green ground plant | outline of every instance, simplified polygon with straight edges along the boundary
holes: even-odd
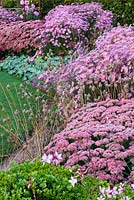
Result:
[[[36,162],[31,163],[28,161],[20,165],[13,163],[11,169],[4,171],[0,171],[0,200],[20,200],[24,199],[29,200],[90,200],[99,200],[103,199],[105,200],[109,199],[114,200],[120,200],[127,199],[131,200],[134,198],[134,194],[133,185],[123,184],[115,185],[110,187],[110,183],[92,177],[86,176],[81,176],[77,172],[77,168],[66,169],[62,166],[57,166],[54,164],[43,163],[39,160],[34,161]],[[109,192],[112,191],[112,193]]]

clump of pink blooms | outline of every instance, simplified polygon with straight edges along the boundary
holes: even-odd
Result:
[[[3,22],[7,23],[14,22],[20,20],[21,20],[19,15],[14,11],[11,11],[5,8],[1,7],[0,8],[0,26]]]
[[[77,106],[79,102],[86,103],[90,101],[98,101],[103,100],[107,98],[130,98],[134,97],[134,26],[127,27],[123,27],[119,26],[111,29],[110,31],[106,32],[96,40],[96,48],[88,53],[84,54],[84,53],[80,54],[75,60],[71,60],[69,64],[47,73],[41,74],[38,78],[39,82],[38,85],[44,88],[50,84],[53,84],[60,98],[61,97],[65,100],[69,97],[73,99],[73,103],[75,101]]]
[[[50,11],[45,18],[45,23],[46,29],[42,30],[41,37],[42,47],[46,48],[47,44],[50,47],[55,47],[59,48],[59,50],[64,52],[64,53],[69,49],[74,49],[77,43],[77,45],[82,45],[82,43],[87,45],[91,48],[93,45],[94,39],[95,39],[105,30],[109,30],[107,29],[111,28],[113,17],[111,12],[109,11],[103,10],[101,4],[97,3],[87,3],[83,4],[78,4],[64,5],[60,5]]]
[[[27,20],[27,17],[29,21],[28,15],[31,15],[32,14],[37,17],[39,16],[39,13],[36,8],[35,4],[32,3],[32,5],[29,0],[20,0],[20,5],[24,6],[23,7],[23,14],[21,15],[20,16],[21,19],[23,19]]]
[[[62,159],[62,155],[60,154],[57,153],[59,152],[54,152],[54,154],[50,154],[46,155],[45,152],[42,157],[42,162],[45,163],[50,163],[48,164],[53,163],[55,164],[58,165],[60,164]]]
[[[129,181],[133,181],[134,177],[134,99],[133,99],[111,100],[101,101],[97,103],[89,103],[79,109],[73,114],[69,120],[65,129],[58,134],[54,135],[50,143],[46,146],[44,150],[47,155],[52,153],[57,152],[62,155],[62,163],[66,167],[74,166],[79,163],[79,172],[93,176],[97,177],[104,180],[109,180],[112,182]]]
[[[0,25],[0,47],[1,51],[11,50],[11,51],[19,53],[20,52],[23,50],[27,51],[28,54],[31,51],[36,51],[34,50],[39,48],[38,47],[37,40],[39,36],[37,33],[37,30],[43,29],[44,25],[44,24],[42,21],[38,20],[32,20],[34,21],[29,21],[25,22],[21,21],[11,22],[10,24],[4,25]]]

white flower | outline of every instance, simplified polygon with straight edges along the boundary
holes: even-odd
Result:
[[[60,164],[60,163],[62,159],[62,154],[58,154],[58,152],[55,152],[54,156],[53,157],[53,163],[57,164],[56,165]]]
[[[98,200],[105,200],[105,198],[102,194],[101,196],[96,199]]]
[[[112,198],[112,191],[109,186],[106,190],[106,194],[108,198]]]
[[[116,195],[120,194],[119,193],[116,186],[112,189],[112,195],[115,199]]]
[[[124,190],[124,184],[122,183],[120,183],[118,190],[118,194],[122,194]]]
[[[105,188],[104,188],[100,186],[99,187],[99,188],[101,195],[105,195]]]
[[[131,184],[132,189],[134,189],[134,184]]]
[[[49,154],[48,157],[45,153],[42,157],[42,162],[45,163],[52,163],[53,155]]]
[[[71,179],[69,181],[73,187],[75,187],[73,186],[77,183],[77,179],[71,176]]]
[[[124,196],[122,200],[131,200],[128,196]]]

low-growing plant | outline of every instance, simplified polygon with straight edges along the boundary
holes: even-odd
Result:
[[[134,162],[133,158],[134,154],[134,99],[128,100],[129,99],[124,99],[120,100],[109,100],[103,101],[96,103],[90,103],[75,111],[75,112],[69,119],[66,128],[62,131],[55,135],[49,144],[44,148],[45,154],[52,154],[56,151],[64,157],[61,163],[65,165],[65,167],[73,166],[78,164],[82,167],[79,168],[81,172],[97,177],[104,180],[108,180],[112,182],[129,181],[134,182]]]
[[[8,200],[13,199],[11,200],[27,199],[31,200],[34,199],[45,200],[43,199],[50,200],[76,200],[83,200],[95,199],[93,200],[107,199],[107,197],[114,200],[116,199],[120,200],[125,199],[133,199],[134,195],[133,185],[131,186],[124,184],[116,185],[111,188],[109,183],[105,181],[101,181],[92,177],[81,177],[77,174],[75,169],[71,168],[70,170],[65,168],[61,166],[57,166],[53,164],[49,164],[47,163],[43,164],[38,160],[34,161],[36,162],[31,163],[27,161],[24,164],[18,165],[14,163],[11,169],[4,171],[0,171],[0,200]]]
[[[15,75],[20,78],[22,78],[22,80],[26,82],[30,82],[37,76],[48,70],[58,67],[58,65],[64,64],[68,62],[69,57],[64,57],[62,58],[61,56],[53,57],[46,57],[46,60],[43,60],[42,57],[39,57],[34,60],[31,63],[31,57],[25,56],[26,55],[23,55],[19,56],[9,56],[4,60],[0,63],[0,71],[5,70],[3,71],[7,71],[10,75]]]
[[[42,21],[38,20],[32,20],[34,21],[29,21],[25,22],[21,21],[12,22],[8,25],[0,25],[0,36],[1,40],[0,45],[0,51],[5,51],[18,53],[23,52],[29,54],[32,52],[34,52],[35,53],[38,48],[37,40],[40,35],[39,31],[42,26],[42,29],[40,30],[44,29],[44,24]],[[37,31],[38,29],[38,33],[37,35]]]

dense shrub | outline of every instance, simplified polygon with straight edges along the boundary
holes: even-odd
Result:
[[[130,185],[124,184],[116,185],[111,187],[110,184],[105,181],[100,181],[94,178],[90,177],[81,177],[77,174],[75,169],[68,170],[61,167],[50,164],[47,163],[43,165],[40,161],[33,162],[35,163],[26,162],[22,165],[18,165],[14,164],[10,170],[0,172],[0,199],[5,200],[17,200],[24,199],[33,200],[31,199],[44,200],[84,200],[95,199],[93,200],[112,199],[125,200],[133,199],[134,195],[133,185],[129,186]]]
[[[68,50],[73,49],[76,45],[77,43],[77,46],[84,44],[85,45],[86,44],[91,49],[93,45],[94,41],[104,30],[108,30],[111,26],[112,22],[112,13],[108,11],[106,11],[102,9],[100,4],[95,3],[87,4],[89,3],[86,4],[78,5],[73,5],[63,6],[61,5],[51,10],[45,18],[45,28],[41,33],[41,42],[43,47],[44,45],[45,50],[52,48],[56,51],[63,53],[67,52]]]
[[[7,23],[14,22],[18,20],[20,20],[20,18],[18,14],[14,11],[7,10],[6,8],[0,7],[0,21],[3,21]]]
[[[73,166],[77,164],[81,165],[80,170],[91,175],[96,176],[102,179],[107,180],[114,182],[129,180],[133,181],[134,176],[134,159],[133,161],[134,153],[134,99],[128,100],[121,99],[123,100],[108,100],[96,103],[90,103],[76,111],[74,115],[70,118],[68,123],[65,129],[58,134],[55,135],[51,141],[48,146],[45,147],[45,153],[48,154],[55,153],[53,152],[57,151],[62,154],[63,158],[62,162],[66,167]]]
[[[72,200],[84,200],[88,200],[90,196],[89,191],[88,193],[88,188],[92,186],[92,187],[94,191],[93,197],[97,198],[97,193],[99,193],[99,189],[97,181],[91,178],[86,180],[85,184],[81,184],[80,182],[74,185],[74,187],[70,184],[69,180],[71,179],[72,175],[72,174],[69,170],[65,169],[62,167],[58,167],[54,165],[44,164],[44,166],[41,162],[37,161],[33,163],[26,162],[22,165],[16,165],[11,169],[7,171],[3,172],[0,172],[0,180],[2,180],[0,183],[0,196],[2,200],[6,200],[13,199],[11,200],[27,199],[31,200],[37,198],[35,199],[42,200]],[[104,181],[104,185],[108,185],[105,183]],[[94,186],[91,185],[94,184]]]
[[[8,8],[17,8],[18,4],[19,4],[19,0],[4,0],[3,3],[3,7]]]
[[[112,12],[116,19],[116,24],[119,23],[122,25],[127,24],[129,25],[134,23],[134,1],[132,0],[95,0],[95,2],[98,2],[102,3],[104,9],[106,9],[112,11]],[[92,0],[64,0],[64,3],[69,3],[67,4],[74,3],[85,3],[89,2],[88,3],[92,2]]]
[[[33,62],[30,62],[28,56],[23,55],[21,56],[9,56],[4,60],[0,63],[0,70],[5,70],[10,74],[16,75],[21,78],[25,81],[29,81],[28,82],[33,80],[35,76],[36,76],[42,73],[50,68],[54,68],[61,64],[61,59],[63,63],[67,63],[69,58],[55,57],[52,58],[50,57],[49,56],[45,62],[41,57],[36,58]]]
[[[18,53],[23,51],[27,51],[27,53],[31,52],[35,52],[35,51],[38,47],[37,40],[40,34],[39,31],[41,28],[44,29],[44,25],[42,21],[38,20],[34,20],[34,21],[23,22],[21,21],[11,22],[9,25],[5,26],[0,25],[0,36],[1,40],[0,45],[0,50],[3,51],[11,51],[16,52]],[[38,29],[38,33],[37,35],[37,31]]]
[[[46,73],[39,76],[40,85],[44,87],[46,85],[52,84],[55,86],[56,90],[60,97],[66,101],[68,97],[75,100],[79,103],[84,101],[84,103],[91,101],[96,101],[104,99],[108,97],[115,98],[130,98],[134,96],[134,42],[134,27],[119,27],[121,26],[114,28],[110,31],[105,33],[97,39],[96,44],[96,49],[86,54],[80,54],[76,60],[72,61],[67,65],[60,68],[59,69],[46,74]],[[43,79],[47,80],[46,83]]]

